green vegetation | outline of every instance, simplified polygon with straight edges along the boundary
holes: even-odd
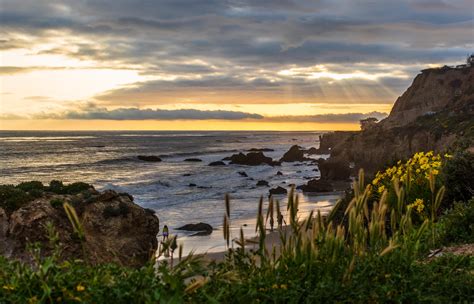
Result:
[[[193,256],[181,260],[181,253],[177,263],[162,261],[157,267],[153,262],[139,269],[131,269],[111,264],[94,266],[82,261],[60,261],[60,245],[51,257],[40,258],[38,246],[32,249],[33,265],[0,258],[0,302],[19,302],[154,303],[158,302],[187,303],[305,303],[345,302],[368,303],[402,302],[431,303],[474,302],[474,258],[470,256],[457,256],[446,254],[440,257],[428,258],[429,250],[442,245],[473,242],[474,199],[457,204],[449,211],[441,212],[445,188],[442,184],[444,157],[428,153],[418,153],[413,158],[381,172],[369,184],[365,184],[363,170],[346,197],[337,204],[330,214],[324,217],[318,212],[302,219],[298,214],[299,199],[293,190],[289,193],[287,211],[289,218],[288,227],[278,230],[281,244],[279,248],[267,248],[265,240],[268,220],[280,215],[279,203],[270,199],[268,210],[263,209],[263,199],[260,199],[256,230],[259,237],[255,240],[247,240],[241,231],[238,237],[230,233],[230,202],[226,198],[223,233],[228,248],[225,261],[206,263]],[[65,210],[77,234],[81,233],[81,225],[72,207],[65,203]],[[174,251],[177,247],[176,238],[171,237],[160,253],[167,249]],[[109,209],[110,216],[122,215],[120,207]],[[258,250],[249,251],[249,243],[258,244]],[[54,232],[50,237],[54,244]]]
[[[54,208],[61,208],[63,206],[64,202],[64,200],[63,199],[55,198],[50,201],[51,206]]]
[[[52,180],[49,186],[44,186],[41,182],[37,181],[23,182],[17,185],[0,185],[0,208],[2,208],[9,214],[11,213],[37,198],[42,197],[45,193],[50,192],[55,194],[74,195],[82,192],[91,188],[92,185],[80,182],[73,183],[65,185],[60,181]],[[52,203],[53,207],[55,203]]]

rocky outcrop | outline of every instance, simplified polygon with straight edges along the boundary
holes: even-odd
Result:
[[[331,156],[330,161],[344,163],[353,162],[356,170],[363,167],[368,174],[374,173],[384,166],[409,157],[417,152],[433,150],[441,153],[452,147],[468,148],[474,146],[474,81],[474,67],[456,68],[445,67],[438,69],[430,69],[422,71],[415,79],[412,85],[396,102],[389,116],[371,128],[358,132],[337,132],[324,134],[320,142],[319,153],[330,152]],[[324,169],[320,166],[322,176],[326,174]]]
[[[326,160],[320,159],[318,162],[318,166],[321,172],[321,178],[328,180],[348,180],[351,175],[351,170],[349,162],[345,160],[331,159]]]
[[[158,245],[156,236],[159,230],[159,221],[152,211],[141,207],[135,204],[130,195],[109,190],[101,193],[91,189],[75,195],[59,195],[46,192],[40,197],[12,212],[9,217],[0,209],[0,253],[8,257],[29,261],[30,256],[27,251],[27,244],[37,242],[41,243],[43,255],[49,254],[51,250],[46,226],[50,223],[58,234],[60,243],[62,247],[62,258],[66,259],[79,258],[84,259],[94,264],[109,262],[114,262],[124,265],[134,267],[144,265],[153,257]],[[79,220],[83,228],[84,236],[82,242],[74,231],[62,206],[65,201],[75,208]]]
[[[217,161],[209,163],[209,166],[225,166],[226,164],[222,161]]]
[[[309,160],[304,156],[305,150],[303,149],[298,145],[294,145],[286,152],[280,160],[282,162],[295,162],[299,161],[299,162],[307,160]]]
[[[334,189],[332,183],[326,180],[321,180],[313,179],[309,181],[308,181],[306,185],[302,185],[297,187],[297,189],[299,189],[303,191],[304,192],[316,193],[325,192],[332,192]]]
[[[199,236],[200,235],[208,235],[212,233],[213,231],[213,227],[210,225],[206,223],[198,222],[200,223],[192,224],[187,224],[176,229],[177,230],[192,231],[196,232],[200,232]]]
[[[247,151],[252,152],[273,152],[274,150],[275,149],[265,148],[252,148]]]
[[[187,162],[202,162],[202,160],[198,158],[188,158],[183,161]]]
[[[138,154],[137,159],[144,161],[151,162],[160,162],[163,160],[159,157],[157,156],[139,155]]]
[[[280,186],[278,186],[278,187],[270,189],[269,192],[270,195],[276,195],[283,194],[287,194],[287,190],[284,188]]]
[[[230,160],[232,164],[246,165],[251,166],[256,166],[260,165],[265,164],[273,166],[275,165],[279,165],[279,163],[278,162],[274,162],[272,158],[266,156],[261,152],[251,152],[247,154],[241,153],[235,154],[230,157]]]

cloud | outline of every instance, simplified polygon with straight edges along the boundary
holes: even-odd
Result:
[[[386,117],[389,114],[375,111],[374,112],[364,113],[355,113],[333,114],[307,115],[308,116],[284,116],[270,117],[266,118],[267,121],[284,122],[303,122],[326,123],[358,123],[362,119],[370,117],[374,117],[380,120]]]
[[[122,67],[137,71],[147,80],[98,94],[97,99],[103,105],[123,108],[134,107],[156,107],[162,104],[181,103],[321,103],[391,103],[402,93],[419,70],[433,63],[452,64],[460,61],[473,50],[472,31],[474,24],[472,1],[464,0],[443,1],[439,0],[360,1],[342,0],[295,1],[287,0],[161,0],[151,1],[111,0],[82,1],[72,0],[2,0],[0,18],[2,33],[0,48],[9,52],[20,51],[30,56],[50,56],[94,65],[86,68]],[[329,77],[318,79],[277,75],[282,70],[311,68],[322,64],[332,73],[386,73],[374,81],[357,78],[335,81]],[[0,74],[12,75],[43,69],[9,62],[12,66],[0,68]]]
[[[234,111],[223,111],[219,110],[211,111],[206,111],[191,109],[167,110],[162,110],[130,108],[121,108],[110,110],[104,108],[92,107],[91,109],[78,111],[68,111],[59,114],[53,113],[46,113],[34,115],[34,119],[61,119],[84,120],[231,120],[254,119],[262,119],[263,116],[256,114]]]

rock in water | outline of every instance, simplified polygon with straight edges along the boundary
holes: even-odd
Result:
[[[287,162],[304,161],[308,159],[304,157],[304,152],[305,152],[300,146],[296,145],[294,145],[286,152],[280,160],[282,162]]]
[[[243,171],[239,171],[238,174],[243,177],[248,177],[247,173]]]
[[[209,166],[225,166],[226,164],[222,161],[217,161],[209,163]]]
[[[137,157],[139,160],[151,162],[160,162],[163,160],[160,157],[156,156],[139,155]]]
[[[13,211],[7,220],[0,210],[0,227],[3,231],[6,224],[8,233],[6,237],[0,232],[0,253],[6,254],[1,249],[4,248],[7,256],[27,261],[31,259],[26,248],[26,243],[39,242],[42,247],[42,254],[46,255],[51,252],[45,224],[51,222],[59,235],[59,241],[62,246],[62,258],[67,259],[81,258],[95,264],[112,262],[131,267],[139,267],[144,265],[153,257],[158,245],[157,236],[159,229],[159,220],[154,214],[132,202],[129,195],[119,194],[111,190],[100,193],[96,191],[87,190],[75,195],[60,195],[47,192],[42,196]],[[82,256],[81,244],[68,219],[62,206],[62,202],[69,202],[75,209],[84,232],[83,244],[85,249],[86,257]]]
[[[309,148],[307,151],[306,149],[306,153],[311,155],[316,154],[318,154],[318,149],[314,148],[316,147],[313,147]]]
[[[208,235],[212,233],[213,229],[214,228],[210,225],[206,223],[198,222],[200,223],[192,224],[187,224],[176,229],[177,230],[193,231],[200,232],[199,234],[194,234],[197,235]]]
[[[269,183],[267,181],[263,180],[259,180],[256,185],[257,186],[269,186]]]
[[[297,187],[297,189],[301,189],[304,192],[331,192],[334,190],[333,186],[329,181],[312,179],[313,180],[308,181],[306,185],[302,185]]]
[[[267,164],[273,166],[279,164],[276,162],[274,162],[272,158],[266,156],[261,152],[251,152],[246,155],[242,153],[235,154],[230,157],[231,163],[234,164],[253,166],[257,166],[263,164]]]
[[[282,176],[284,174],[280,171],[279,171],[275,174],[278,176]]]
[[[321,178],[329,180],[349,180],[351,173],[350,163],[344,160],[330,159],[325,161],[320,159],[318,162],[318,165],[321,172]]]
[[[284,188],[280,186],[277,187],[269,190],[269,192],[271,195],[276,194],[287,194],[287,190]]]
[[[202,162],[202,160],[198,158],[188,158],[183,161],[187,162]]]

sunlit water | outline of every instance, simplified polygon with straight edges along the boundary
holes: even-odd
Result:
[[[314,132],[134,132],[126,131],[104,132],[33,132],[1,131],[0,136],[0,184],[15,184],[23,181],[38,180],[47,183],[53,179],[69,182],[81,181],[93,184],[98,190],[111,189],[132,194],[139,205],[155,210],[160,220],[160,225],[168,224],[172,234],[178,233],[180,242],[184,243],[185,253],[193,249],[197,252],[212,251],[221,251],[224,247],[221,229],[224,210],[224,195],[229,192],[231,199],[231,217],[235,234],[243,224],[247,235],[253,234],[259,196],[268,197],[269,187],[255,187],[258,180],[268,180],[270,187],[281,186],[288,188],[289,183],[299,185],[319,175],[315,165],[310,163],[284,163],[280,166],[273,167],[265,165],[252,167],[236,165],[213,167],[207,166],[210,162],[217,161],[240,151],[244,152],[252,148],[272,148],[275,152],[264,152],[268,156],[278,160],[292,145],[297,144],[305,148],[318,147],[320,133]],[[300,209],[303,213],[316,208],[326,211],[330,209],[337,199],[337,195],[319,196],[300,195],[301,204]],[[218,229],[209,236],[192,236],[188,233],[174,230],[180,225],[205,221]],[[158,163],[137,160],[136,155],[154,155],[162,157],[163,161]],[[201,158],[202,163],[184,162],[185,158]],[[282,210],[285,210],[286,196],[277,197],[282,202]],[[238,171],[245,171],[249,177],[239,176]],[[283,172],[281,176],[275,175],[279,171]],[[194,183],[198,187],[189,187]],[[322,157],[317,155],[312,158]]]

